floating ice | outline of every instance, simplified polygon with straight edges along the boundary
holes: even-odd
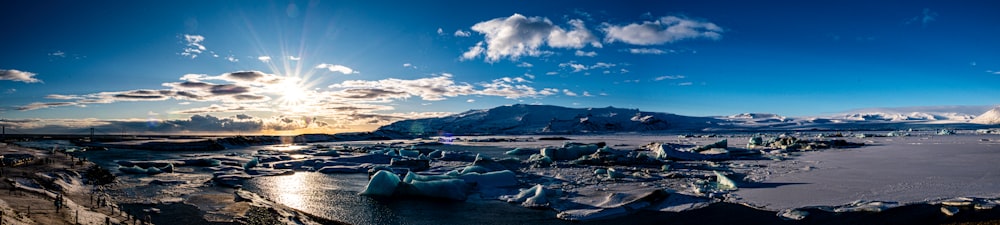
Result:
[[[571,160],[579,158],[585,155],[589,155],[595,153],[600,147],[596,144],[565,143],[563,147],[559,148],[544,148],[540,150],[540,154],[553,160]]]
[[[259,164],[258,158],[257,157],[253,157],[252,159],[245,164],[244,165],[244,169],[249,169],[255,167]]]
[[[416,150],[406,150],[400,149],[399,151],[399,155],[406,157],[417,158],[420,154],[420,152]]]
[[[541,184],[537,184],[527,189],[523,189],[516,195],[504,195],[498,199],[512,203],[521,203],[522,206],[528,208],[543,208],[549,206],[549,201],[546,195],[548,193],[545,189]]]
[[[835,207],[827,211],[839,212],[880,212],[887,209],[896,207],[900,205],[899,203],[895,202],[868,201],[859,200],[846,205]]]
[[[667,192],[660,189],[639,189],[620,192],[607,193],[603,199],[595,204],[588,204],[588,202],[573,202],[583,204],[590,208],[585,208],[571,209],[560,212],[557,217],[564,220],[581,221],[585,221],[611,218],[624,215],[634,211],[652,206],[652,203],[661,201],[668,196]]]
[[[940,208],[941,212],[948,216],[953,216],[959,212],[960,211],[958,207],[950,206],[944,206]]]
[[[713,171],[713,172],[716,176],[718,189],[724,191],[730,191],[737,190],[738,188],[735,182],[717,171]]]
[[[523,148],[515,148],[515,149],[505,152],[506,155],[528,155],[539,152],[540,151]]]
[[[381,170],[377,172],[372,176],[364,190],[360,194],[364,195],[375,196],[380,196],[385,197],[392,196],[396,189],[399,185],[401,181],[399,177],[395,174],[394,174],[389,171]]]
[[[424,181],[415,180],[410,183],[400,183],[400,193],[405,195],[447,199],[463,201],[467,199],[469,187],[465,180],[449,178],[450,179],[443,179]]]
[[[723,139],[708,145],[701,146],[691,149],[691,151],[695,152],[699,152],[708,150],[716,148],[720,148],[724,149],[728,147],[728,144],[727,139]]]
[[[785,220],[801,220],[806,218],[809,214],[808,212],[799,210],[797,209],[785,209],[785,210],[778,211],[777,216]]]

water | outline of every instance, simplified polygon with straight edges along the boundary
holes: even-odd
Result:
[[[565,224],[569,223],[555,218],[555,212],[548,210],[534,210],[494,200],[471,200],[464,202],[442,201],[430,199],[403,199],[379,200],[366,196],[357,195],[367,183],[367,174],[328,174],[301,172],[293,175],[285,176],[258,177],[248,182],[244,188],[284,205],[315,215],[358,225],[379,224],[402,224],[409,225],[432,224]]]
[[[310,172],[298,172],[292,175],[257,177],[248,181],[244,188],[276,202],[307,213],[326,218],[359,225],[380,224],[418,225],[427,224],[569,224],[569,222],[556,219],[554,211],[529,209],[495,200],[479,200],[471,199],[465,202],[443,201],[428,199],[376,199],[358,194],[367,184],[367,174],[326,174]],[[102,166],[113,170],[117,167],[116,160],[163,160],[184,158],[183,154],[200,154],[221,155],[228,154],[251,155],[260,149],[279,149],[281,146],[254,146],[252,147],[211,152],[179,152],[115,149],[104,151],[89,151],[82,154],[89,159]],[[144,175],[125,175],[131,181]],[[144,190],[152,187],[136,187]],[[157,193],[156,189],[147,192]],[[171,179],[181,178],[176,176]]]

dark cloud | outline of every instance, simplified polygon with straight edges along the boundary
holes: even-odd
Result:
[[[237,95],[233,96],[233,100],[234,99],[242,101],[253,101],[264,100],[268,98],[269,97],[259,95],[245,94],[239,94],[241,95]]]
[[[78,105],[78,103],[74,102],[49,102],[45,103],[37,102],[36,103],[32,103],[24,106],[17,107],[16,109],[21,111],[25,111],[39,109],[52,107],[65,106]]]
[[[249,88],[247,87],[231,84],[225,84],[221,85],[216,85],[211,87],[210,89],[210,93],[217,95],[233,95],[247,93],[249,92]]]
[[[384,89],[370,88],[368,89],[350,89],[344,90],[339,93],[339,97],[354,99],[371,99],[375,100],[379,99],[383,99],[402,98],[410,96],[407,92],[388,90]]]

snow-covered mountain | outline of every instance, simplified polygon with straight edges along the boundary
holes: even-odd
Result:
[[[439,118],[430,118],[399,121],[379,128],[378,132],[410,136],[450,134],[461,135],[492,134],[561,134],[607,132],[628,132],[674,130],[699,130],[710,125],[718,119],[706,117],[693,117],[664,113],[639,111],[638,109],[626,109],[610,107],[604,108],[570,108],[546,105],[531,105],[519,104],[482,110],[474,110]]]
[[[830,119],[837,119],[857,121],[927,121],[950,120],[958,122],[966,122],[974,118],[975,116],[966,114],[949,112],[950,113],[939,113],[917,112],[902,113],[880,112],[868,112],[864,113],[854,113],[836,116],[835,116]]]
[[[547,105],[526,105],[520,104],[479,110],[474,110],[438,118],[428,118],[399,121],[379,128],[377,133],[391,137],[433,136],[438,135],[506,135],[529,134],[567,134],[623,132],[672,131],[751,131],[774,130],[880,130],[917,129],[972,129],[987,126],[981,124],[1000,124],[1000,106],[977,117],[963,112],[932,111],[928,112],[903,112],[896,110],[861,112],[853,112],[828,116],[810,117],[788,117],[767,113],[743,113],[729,116],[697,117],[610,107],[604,108],[571,108]]]
[[[972,123],[985,124],[1000,124],[1000,106],[998,106],[976,117],[975,119],[971,120]]]

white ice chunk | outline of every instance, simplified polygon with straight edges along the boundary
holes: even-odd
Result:
[[[476,184],[478,188],[495,187],[505,187],[514,186],[518,184],[516,176],[512,171],[508,170],[501,171],[497,171],[485,173],[469,173],[463,174],[459,177],[469,183]]]
[[[959,212],[960,211],[958,207],[948,206],[944,206],[940,208],[941,212],[948,216],[953,216]]]
[[[808,212],[795,209],[785,209],[785,210],[778,211],[777,216],[785,220],[801,220],[807,217],[809,214]]]
[[[609,208],[587,209],[583,209],[569,210],[561,212],[557,214],[557,218],[565,220],[576,221],[589,221],[594,220],[611,218],[627,214],[626,208]]]
[[[380,170],[372,177],[367,185],[364,190],[360,194],[364,195],[379,196],[391,196],[399,185],[401,181],[399,177],[395,174],[391,173],[390,171]]]
[[[419,157],[420,153],[419,151],[415,150],[406,150],[400,149],[399,151],[399,155],[406,157],[416,158]]]
[[[408,195],[428,197],[449,199],[463,201],[467,199],[468,185],[463,179],[440,179],[439,180],[427,181],[421,181],[415,180],[408,184],[402,183],[409,187],[404,189],[403,193]]]
[[[735,182],[717,171],[713,171],[713,172],[716,176],[718,185],[718,189],[722,191],[730,191],[737,190],[738,188]]]
[[[549,206],[549,201],[546,195],[548,193],[545,189],[541,184],[537,184],[527,189],[523,189],[516,195],[504,195],[498,199],[512,203],[520,202],[523,207],[530,208],[540,208]]]
[[[244,165],[244,169],[249,169],[255,167],[259,164],[259,161],[257,157],[253,157],[252,159],[245,164]]]

